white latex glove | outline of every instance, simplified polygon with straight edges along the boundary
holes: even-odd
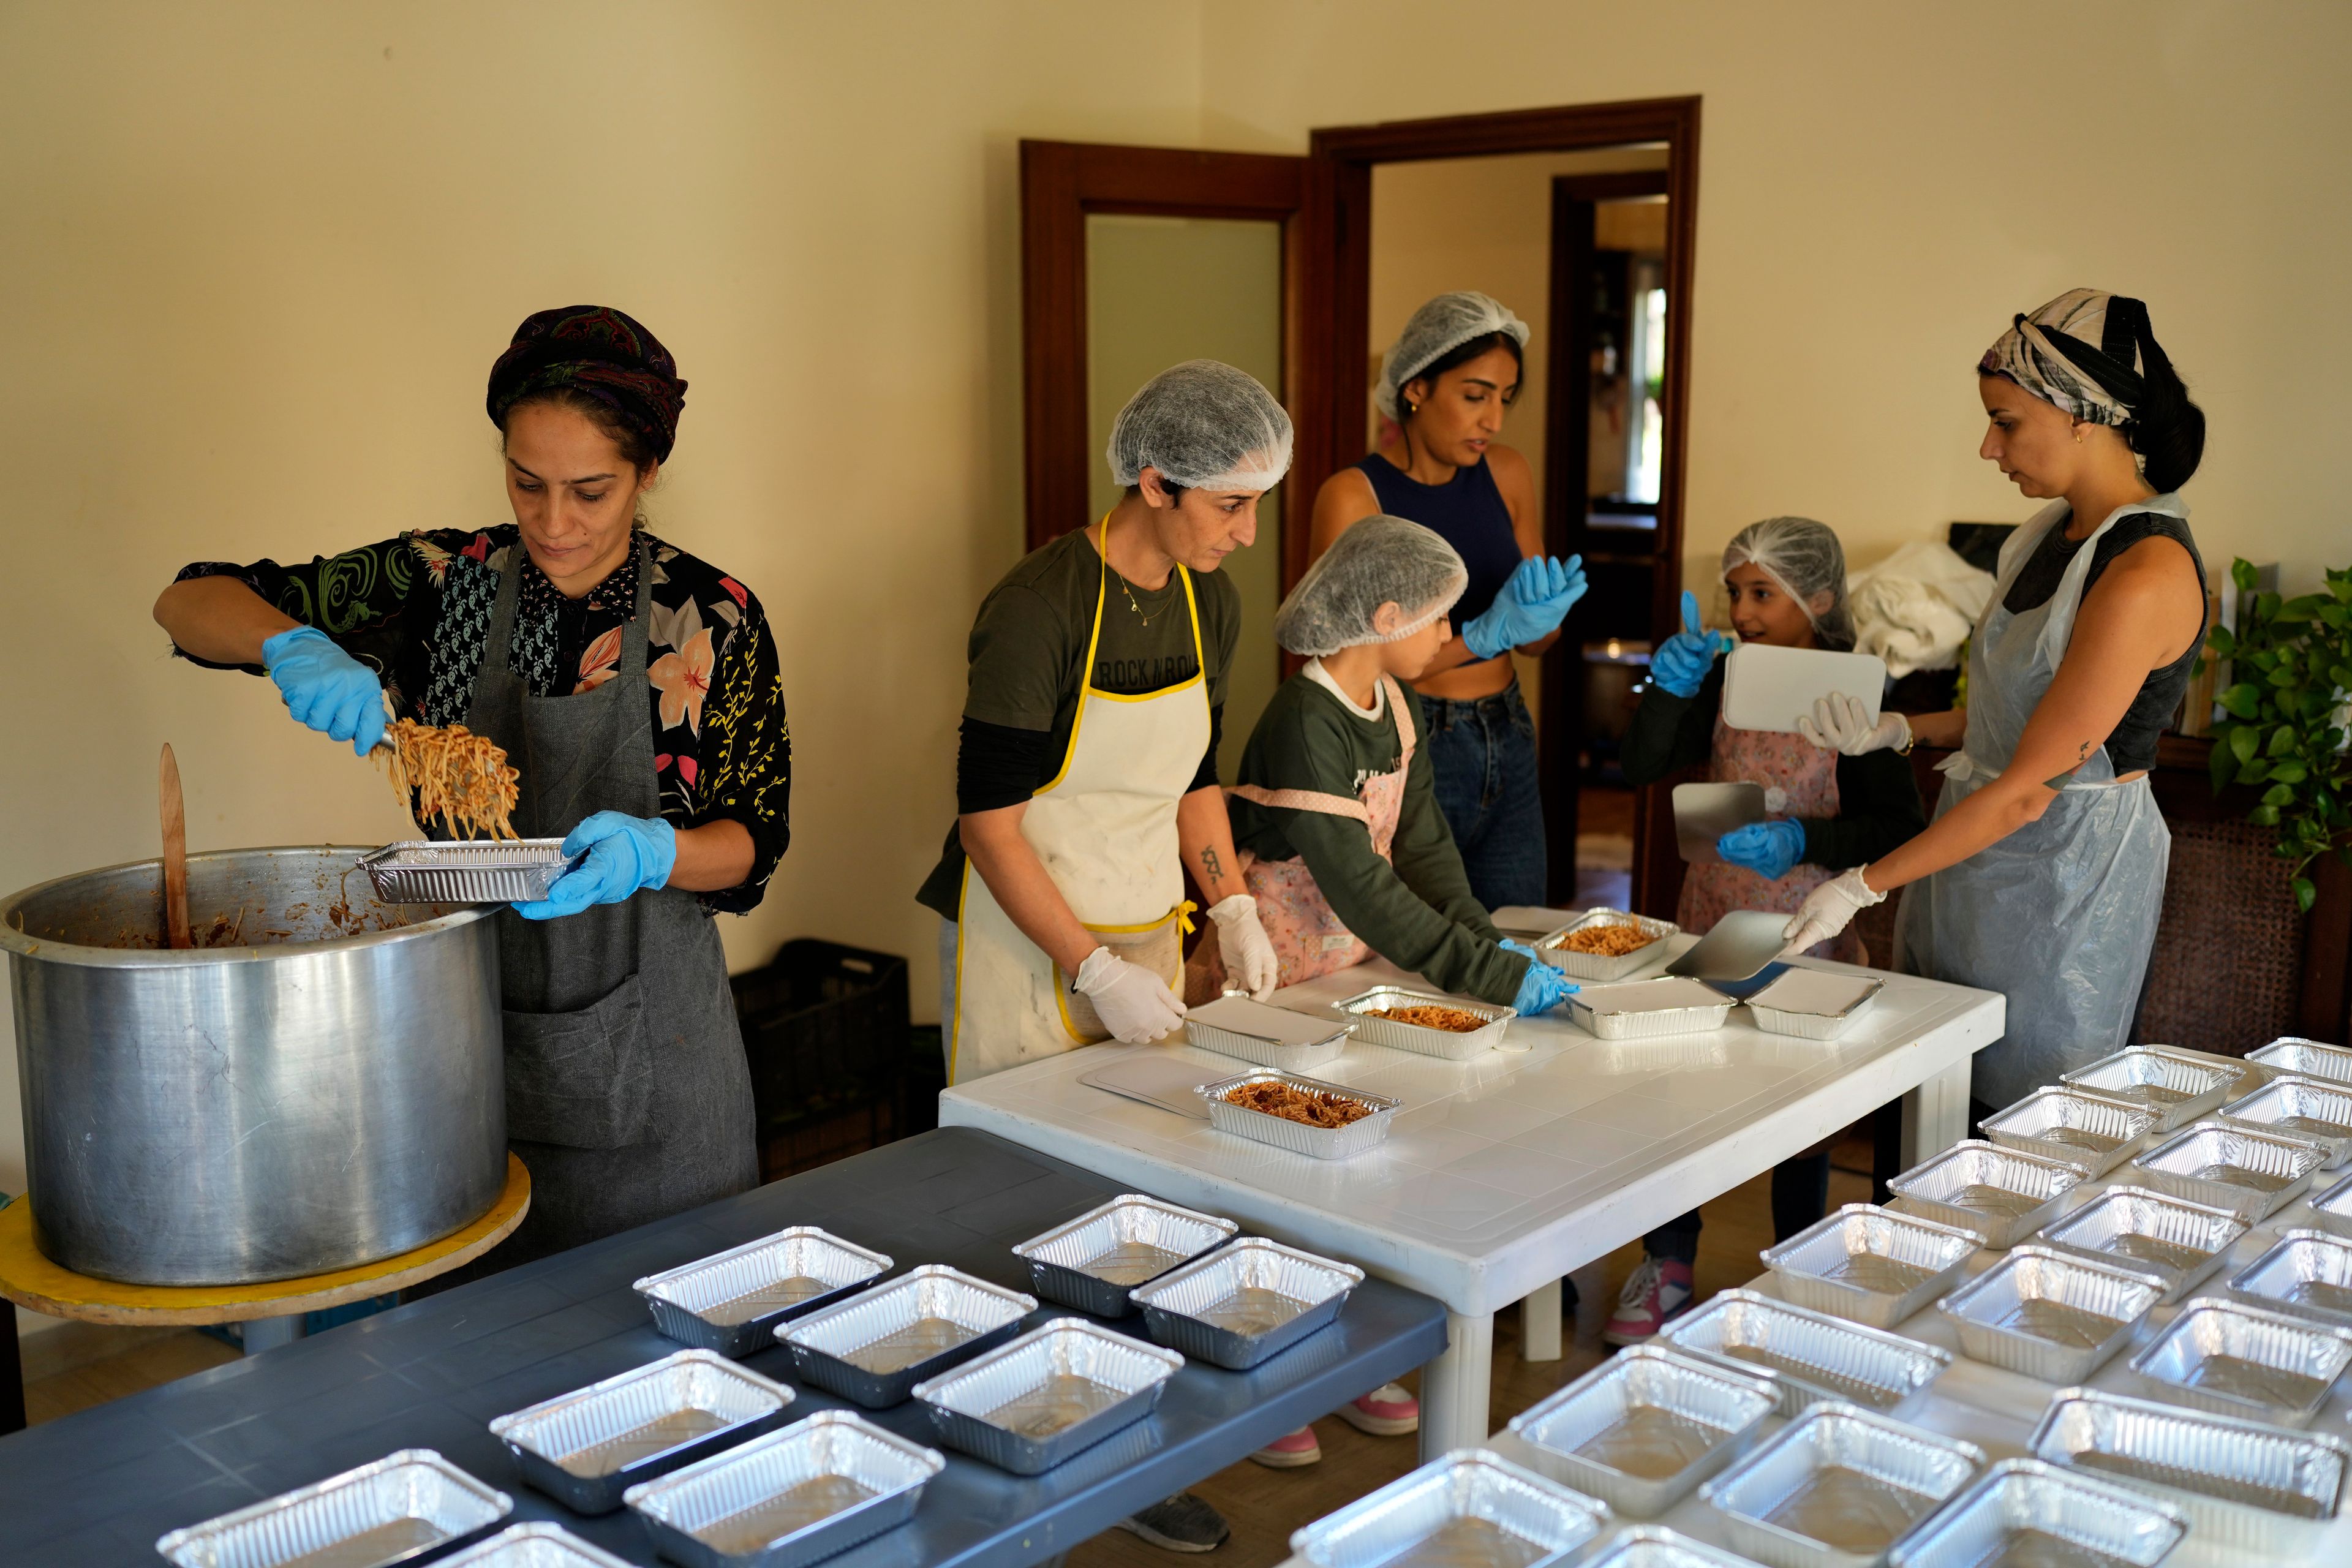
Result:
[[[1868,719],[1866,710],[1858,699],[1839,692],[1815,700],[1811,718],[1800,716],[1795,722],[1800,734],[1815,746],[1853,757],[1885,749],[1907,747],[1912,742],[1912,731],[1906,717],[1897,712],[1884,712],[1874,724]]]
[[[1107,947],[1097,947],[1082,964],[1076,977],[1076,986],[1091,999],[1103,1023],[1116,1039],[1128,1044],[1147,1044],[1169,1035],[1183,1023],[1187,1009],[1166,981],[1114,955]]]
[[[1278,960],[1260,921],[1255,898],[1248,893],[1232,895],[1209,908],[1207,912],[1216,925],[1219,951],[1227,976],[1257,1001],[1266,1001],[1278,984]]]
[[[1864,867],[1855,867],[1814,889],[1783,929],[1788,943],[1780,956],[1789,957],[1841,934],[1861,910],[1881,903],[1886,895],[1870,889],[1864,879]]]

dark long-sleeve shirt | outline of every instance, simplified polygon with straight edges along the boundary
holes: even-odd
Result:
[[[1841,809],[1835,818],[1797,818],[1806,832],[1803,862],[1840,871],[1874,860],[1926,828],[1926,817],[1909,758],[1885,749],[1858,756],[1840,756],[1835,768]],[[1720,708],[1725,674],[1725,661],[1719,655],[1696,695],[1681,699],[1653,683],[1640,701],[1621,747],[1621,764],[1629,784],[1638,786],[1659,781],[1681,768],[1706,763],[1711,759],[1714,723]]]

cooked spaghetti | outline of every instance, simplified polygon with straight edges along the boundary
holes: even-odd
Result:
[[[1624,956],[1658,940],[1633,922],[1605,922],[1584,927],[1561,936],[1549,944],[1556,949],[1599,956]]]
[[[378,749],[395,791],[411,807],[419,825],[428,826],[436,817],[455,839],[516,839],[509,815],[519,801],[519,772],[507,764],[506,753],[491,741],[459,725],[435,727],[401,718],[387,724],[384,745]]]
[[[1374,1016],[1418,1026],[1461,1034],[1473,1033],[1488,1026],[1493,1020],[1463,1010],[1431,1005],[1418,1005],[1385,1009],[1366,1009]]]
[[[1306,1090],[1276,1081],[1260,1081],[1234,1086],[1223,1096],[1228,1103],[1312,1127],[1340,1129],[1372,1113],[1370,1108],[1356,1100],[1328,1092]]]

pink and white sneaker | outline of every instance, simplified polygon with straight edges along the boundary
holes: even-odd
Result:
[[[1622,1347],[1645,1342],[1658,1334],[1665,1323],[1690,1308],[1694,1296],[1693,1270],[1689,1263],[1647,1257],[1626,1280],[1617,1305],[1601,1335],[1607,1343]]]
[[[1360,1430],[1373,1436],[1392,1436],[1414,1433],[1419,1427],[1419,1403],[1402,1386],[1391,1382],[1340,1407],[1335,1414]]]
[[[1302,1468],[1318,1463],[1322,1457],[1319,1446],[1312,1426],[1308,1425],[1283,1436],[1249,1455],[1251,1460],[1266,1468]]]

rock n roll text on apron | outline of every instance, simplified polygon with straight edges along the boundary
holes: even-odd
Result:
[[[1261,922],[1279,961],[1278,985],[1288,986],[1366,962],[1374,952],[1337,917],[1301,856],[1286,861],[1262,860],[1244,854],[1244,884],[1255,899]],[[1383,859],[1390,858],[1417,739],[1412,712],[1395,681],[1383,675],[1381,684],[1387,711],[1394,716],[1401,754],[1393,771],[1366,780],[1355,798],[1301,790],[1273,790],[1256,785],[1239,785],[1228,793],[1268,807],[1315,812],[1352,818],[1365,823],[1374,851]],[[1213,942],[1203,942],[1192,961],[1200,974],[1188,978],[1187,995],[1213,999],[1223,986],[1224,973],[1220,952]]]
[[[1709,779],[1717,783],[1753,782],[1765,787],[1771,818],[1835,818],[1842,805],[1836,773],[1839,752],[1813,745],[1798,734],[1734,729],[1717,712],[1714,724]],[[1744,909],[1795,913],[1811,891],[1836,875],[1823,867],[1800,863],[1780,880],[1767,879],[1752,869],[1717,860],[1689,865],[1677,901],[1676,924],[1703,935],[1727,912]],[[1808,955],[1850,963],[1864,961],[1859,934],[1850,926],[1836,938],[1808,950]]]
[[[1103,521],[1101,575],[1069,742],[1059,773],[1026,804],[1020,829],[1078,921],[1116,955],[1168,979],[1172,993],[1181,981],[1183,933],[1190,926],[1176,818],[1179,803],[1197,776],[1212,730],[1197,605],[1189,572],[1180,564],[1197,663],[1192,679],[1156,691],[1129,696],[1098,690],[1092,679],[1107,598],[1109,521]],[[960,900],[955,1016],[948,1046],[950,1083],[960,1083],[1109,1037],[1089,998],[1073,989],[1067,974],[1015,926],[968,860]]]
[[[527,921],[509,908],[499,911],[508,1136],[532,1176],[532,1203],[521,1227],[487,1259],[501,1268],[677,1213],[758,1184],[751,1089],[719,938],[693,892],[661,888],[546,922]],[[624,633],[617,678],[584,693],[535,696],[511,665],[512,626],[525,551],[518,542],[504,570],[466,724],[502,746],[520,775],[514,825],[522,837],[561,837],[597,810],[657,817],[660,805],[646,682],[652,563],[637,541],[637,603]]]
[[[1898,921],[1897,967],[1929,977],[2007,994],[2004,1036],[1975,1058],[1972,1094],[1999,1108],[2125,1045],[2131,1029],[2161,909],[2171,840],[2146,776],[2120,784],[2104,745],[2076,770],[2039,819],[1906,889]],[[1971,640],[1964,747],[1943,763],[1938,818],[2008,767],[2024,729],[2065,655],[2098,541],[2123,516],[2145,510],[2186,519],[2187,507],[2173,494],[2117,509],[2083,542],[2045,605],[2013,615],[2003,603],[2016,577],[2049,529],[2067,526],[2071,510],[2058,501],[2016,531],[2001,548],[1996,586]]]

